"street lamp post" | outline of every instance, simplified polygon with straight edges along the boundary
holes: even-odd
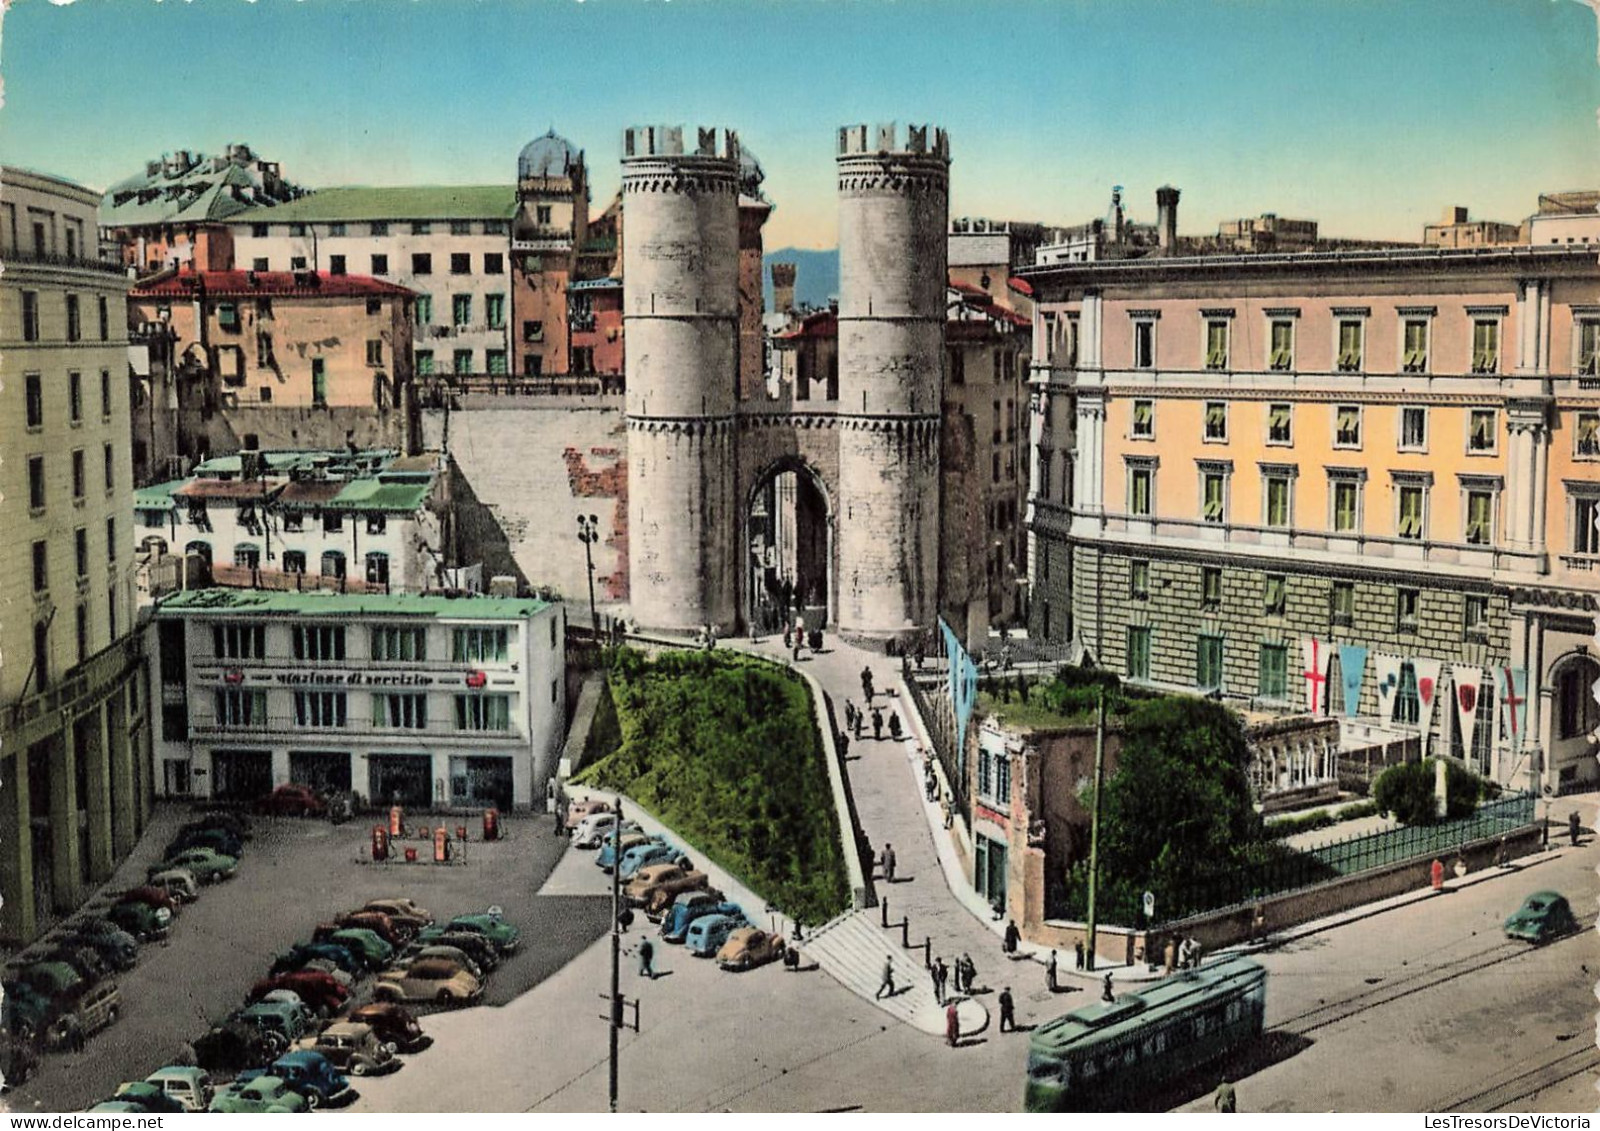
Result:
[[[599,626],[595,600],[594,579],[594,565],[592,555],[592,547],[599,539],[597,515],[578,516],[579,539],[585,546],[592,628],[596,641],[599,637]]]

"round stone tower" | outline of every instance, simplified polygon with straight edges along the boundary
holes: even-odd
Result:
[[[938,610],[939,512],[939,426],[943,377],[947,277],[948,143],[944,130],[910,125],[902,146],[895,125],[841,127],[838,137],[839,233],[839,492],[840,632],[877,641],[906,636],[933,625]]]
[[[685,152],[683,128],[649,126],[625,130],[621,183],[625,209],[624,276],[628,450],[628,529],[633,615],[645,627],[694,630],[708,623],[731,632],[735,616],[735,548],[734,456],[737,369],[740,157],[737,136],[729,130],[698,129],[692,150]]]

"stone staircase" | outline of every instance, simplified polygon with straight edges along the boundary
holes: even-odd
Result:
[[[895,1018],[925,1032],[944,1036],[946,1023],[945,1008],[935,1001],[931,978],[923,965],[923,948],[901,949],[898,930],[886,930],[879,925],[877,908],[845,913],[807,935],[799,945],[803,961],[814,962],[848,989],[874,1004]],[[986,1027],[989,1014],[981,1002],[970,998],[957,999],[962,1037],[971,1036]],[[881,983],[885,956],[891,959],[897,992],[892,997],[874,998]]]

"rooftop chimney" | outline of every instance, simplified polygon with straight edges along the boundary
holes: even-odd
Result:
[[[1443,224],[1462,224],[1468,222],[1469,211],[1467,207],[1457,206],[1451,206],[1444,209]]]
[[[1172,255],[1176,247],[1176,238],[1177,214],[1180,190],[1170,185],[1159,187],[1156,192],[1158,243],[1161,254]]]

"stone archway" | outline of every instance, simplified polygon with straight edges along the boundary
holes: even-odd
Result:
[[[746,627],[753,625],[762,632],[782,631],[781,606],[788,602],[790,624],[798,610],[806,610],[807,624],[832,629],[837,623],[834,587],[834,510],[823,476],[802,458],[788,454],[768,464],[755,478],[743,502],[742,616]]]
[[[1559,658],[1550,668],[1549,686],[1552,690],[1549,754],[1550,774],[1545,783],[1562,791],[1597,780],[1595,757],[1600,748],[1590,737],[1600,732],[1600,702],[1596,701],[1596,687],[1600,680],[1600,663],[1585,653],[1573,652]]]

